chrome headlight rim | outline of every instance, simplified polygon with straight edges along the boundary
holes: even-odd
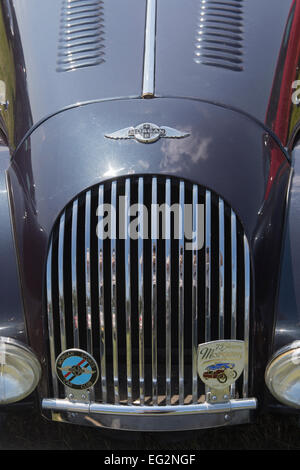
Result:
[[[274,368],[280,367],[279,361],[284,359],[292,361],[292,357],[296,352],[297,363],[299,360],[299,369],[300,367],[300,340],[296,340],[284,346],[275,352],[269,361],[266,368],[265,373],[265,382],[270,393],[281,403],[287,406],[294,408],[300,408],[300,398],[298,402],[293,401],[280,394],[274,387]],[[299,376],[299,384],[300,382],[300,374]],[[294,362],[294,363],[296,367],[296,363]]]
[[[8,404],[15,403],[22,400],[27,397],[35,390],[39,383],[42,375],[42,368],[40,363],[36,355],[32,349],[26,344],[20,341],[13,338],[9,337],[0,336],[0,360],[1,358],[1,354],[7,354],[11,357],[14,355],[25,365],[31,370],[33,379],[32,380],[31,386],[27,388],[24,392],[14,396],[10,398],[2,399],[0,398],[0,405],[4,405]],[[1,367],[1,360],[0,362],[0,369]]]

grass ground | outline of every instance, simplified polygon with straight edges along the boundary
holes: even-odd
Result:
[[[112,436],[103,431],[85,427],[77,427],[72,425],[49,422],[37,415],[22,415],[18,416],[12,415],[2,427],[0,434],[0,450],[103,450],[107,451],[120,450],[184,450],[189,451],[212,450],[300,450],[300,436],[299,419],[280,416],[268,416],[259,418],[256,424],[216,429],[204,430],[196,432],[172,436],[161,434],[137,434],[127,433],[122,436],[118,433]]]

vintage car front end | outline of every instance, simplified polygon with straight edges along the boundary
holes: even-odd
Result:
[[[274,317],[268,314],[274,309],[279,261],[273,250],[280,251],[290,169],[286,156],[271,137],[253,121],[233,111],[189,100],[157,99],[152,101],[131,100],[92,104],[61,113],[41,125],[19,149],[8,171],[8,178],[15,223],[16,241],[27,247],[19,252],[20,273],[23,284],[25,307],[30,312],[27,321],[29,335],[41,351],[47,373],[43,377],[41,393],[43,411],[56,419],[123,429],[155,430],[188,429],[248,421],[264,382],[265,359],[269,357]],[[236,383],[208,389],[198,375],[198,346],[206,343],[213,348],[215,341],[241,340],[245,347],[243,371]],[[117,140],[104,137],[105,130],[125,129],[129,113],[133,123],[140,123],[146,112],[153,122],[166,122],[173,128],[184,130],[187,136],[179,140],[162,138],[151,144],[138,143],[135,139]],[[99,370],[97,382],[87,389],[60,383],[57,360],[63,352],[71,350],[81,363],[77,350],[85,351],[95,359]],[[269,174],[273,154],[281,163],[271,185]],[[180,230],[175,224],[183,224],[192,213],[193,231]],[[264,317],[264,332],[255,305],[260,298]],[[109,229],[103,220],[110,205],[114,212]],[[136,222],[138,237],[129,236],[128,226]],[[182,209],[181,218],[176,218],[176,205]],[[230,362],[239,360],[226,355],[221,358]],[[228,121],[226,128],[214,124]],[[161,227],[155,225],[159,211]],[[110,125],[101,122],[110,115]],[[213,364],[218,357],[213,353]]]
[[[260,23],[261,7],[259,1],[208,2],[193,0],[187,10],[180,1],[133,0],[135,19],[121,1],[72,0],[44,2],[39,11],[33,11],[36,0],[29,0],[31,16],[24,18],[24,0],[6,0],[2,9],[8,44],[12,45],[16,74],[15,100],[2,107],[4,177],[1,181],[1,220],[11,221],[12,237],[7,226],[0,240],[8,276],[0,288],[3,299],[0,314],[0,410],[6,411],[16,403],[35,402],[45,417],[58,421],[104,428],[138,431],[183,431],[252,422],[258,412],[279,409],[295,414],[300,406],[299,348],[296,307],[290,315],[284,308],[294,283],[286,284],[287,272],[296,280],[298,272],[290,259],[299,252],[287,234],[298,206],[292,197],[297,166],[292,159],[298,148],[283,138],[284,131],[296,140],[297,125],[289,128],[289,120],[278,114],[282,107],[280,88],[289,69],[290,51],[295,41],[293,30],[299,22],[299,5],[275,3],[281,29],[280,35]],[[34,44],[43,37],[43,23],[49,14],[51,41],[46,41],[42,52]],[[197,16],[195,52],[187,59],[190,36],[186,32]],[[255,71],[262,88],[245,97],[242,91],[252,82]],[[166,25],[170,16],[186,28],[181,37]],[[202,39],[219,49],[216,58],[201,52]],[[264,37],[269,47],[258,58],[257,46]],[[254,67],[257,59],[266,64],[266,74]],[[116,7],[123,13],[122,26],[113,11]],[[257,18],[260,38],[250,28]],[[9,129],[9,112],[16,125]],[[295,113],[296,106],[291,105],[287,113]],[[92,46],[85,41],[95,35]],[[25,117],[19,117],[21,102]],[[103,23],[108,37],[103,40]],[[227,27],[238,29],[241,37]]]

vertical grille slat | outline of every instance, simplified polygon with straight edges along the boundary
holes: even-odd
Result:
[[[98,231],[98,251],[97,255],[98,267],[98,284],[99,306],[99,325],[100,329],[99,336],[100,346],[99,344],[100,356],[101,389],[102,397],[103,404],[107,402],[107,391],[106,368],[106,352],[105,329],[104,301],[104,260],[103,237],[104,228],[103,225],[103,219],[100,219],[99,223],[97,227]],[[100,184],[98,192],[98,210],[103,207],[104,201],[104,186]]]
[[[140,232],[138,240],[138,311],[139,333],[139,378],[140,398],[140,402],[142,406],[145,401],[145,372],[144,349],[144,274],[143,270],[144,266],[144,241],[141,236],[144,232],[144,214],[142,208],[144,200],[144,185],[143,178],[139,178],[138,185],[138,216],[139,228]]]
[[[132,352],[131,323],[131,287],[130,268],[131,264],[130,241],[130,237],[128,231],[130,220],[129,208],[130,204],[131,197],[130,184],[130,180],[126,178],[125,187],[125,246],[125,299],[126,321],[126,355],[127,377],[127,395],[128,403],[132,404]]]
[[[153,177],[152,184],[152,202],[151,225],[151,273],[152,283],[151,302],[152,324],[152,398],[154,406],[158,404],[158,382],[157,359],[157,247],[158,231],[157,216],[158,218],[157,209],[157,179]]]
[[[179,259],[178,268],[179,272],[178,289],[178,332],[181,332],[178,336],[178,351],[179,359],[178,357],[179,371],[179,404],[184,404],[184,312],[184,260],[184,215],[185,193],[185,186],[183,182],[180,182],[179,193],[180,225],[179,230],[179,254],[178,252]]]
[[[193,403],[196,403],[198,399],[198,383],[197,360],[198,336],[198,267],[199,259],[197,247],[199,234],[197,229],[198,225],[198,212],[197,208],[198,200],[198,188],[195,184],[193,187],[193,226],[192,230],[195,238],[193,241],[194,245],[192,253],[192,395]]]
[[[54,397],[63,398],[65,391],[56,378],[55,365],[57,356],[68,348],[86,349],[97,360],[99,367],[99,380],[94,386],[90,396],[92,400],[108,404],[150,406],[185,405],[199,403],[209,390],[199,378],[197,368],[197,350],[200,343],[221,339],[243,339],[248,352],[249,347],[250,315],[251,269],[249,245],[241,224],[233,209],[219,196],[209,189],[173,177],[153,176],[127,176],[94,186],[74,199],[62,212],[52,230],[45,275],[46,283],[50,378]],[[249,370],[248,357],[243,375],[231,388],[231,397],[248,397]],[[107,214],[107,203],[111,208],[109,224]]]
[[[205,342],[210,341],[211,335],[211,279],[211,192],[206,190],[205,216]]]
[[[77,220],[78,212],[78,202],[79,201],[75,200],[72,206],[72,216],[71,239],[71,272],[72,294],[72,312],[73,334],[73,339],[74,347],[77,348],[79,347],[79,341],[78,318],[78,309],[77,286],[77,230],[78,218]]]
[[[111,215],[111,239],[110,237],[111,249],[110,253],[111,257],[111,309],[112,331],[112,338],[113,370],[114,394],[115,404],[119,403],[119,372],[118,349],[117,306],[117,293],[116,266],[117,259],[116,248],[116,212],[112,210]],[[117,183],[113,181],[111,189],[111,206],[116,209],[117,201]]]
[[[165,283],[166,297],[165,301],[166,315],[166,345],[165,349],[166,359],[166,405],[171,404],[171,371],[172,367],[171,360],[171,346],[172,348],[171,339],[171,271],[171,243],[170,239],[171,227],[170,213],[167,208],[171,206],[171,182],[168,178],[165,183],[165,202],[166,206],[165,215],[165,277],[166,281]]]
[[[235,213],[231,209],[231,260],[232,282],[232,292],[231,296],[232,300],[231,317],[231,338],[234,339],[236,338],[236,326],[237,304],[237,235],[236,231],[237,231],[236,217]]]
[[[225,271],[224,267],[225,259],[225,231],[224,208],[224,201],[219,198],[219,335],[219,339],[224,339],[224,312],[225,292],[225,288],[224,284],[225,280]]]

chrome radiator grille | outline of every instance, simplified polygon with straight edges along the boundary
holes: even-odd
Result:
[[[105,182],[81,194],[66,207],[53,228],[47,262],[46,283],[51,385],[53,398],[64,397],[65,391],[55,375],[55,359],[64,349],[77,348],[89,351],[99,363],[100,377],[93,390],[93,397],[96,402],[113,404],[166,405],[189,404],[204,401],[206,386],[197,378],[197,344],[219,339],[240,339],[249,344],[250,283],[250,260],[248,243],[238,218],[229,206],[214,193],[200,186],[174,178],[145,176],[134,176]],[[193,230],[197,227],[197,204],[204,206],[203,228],[204,244],[202,249],[186,249],[184,234],[178,238],[174,236],[178,228],[169,212],[164,212],[164,231],[170,231],[170,238],[163,235],[156,212],[161,204],[171,205],[177,203],[184,213],[187,203],[192,207]],[[133,239],[122,229],[119,219],[119,196],[126,196],[127,205],[142,204],[148,209],[147,216],[139,211],[138,220],[139,228],[147,228],[152,237]],[[109,203],[117,210],[111,222],[112,231],[123,232],[124,237],[106,238],[99,236],[97,208]],[[243,375],[231,389],[232,397],[248,397],[248,365]],[[124,225],[133,220],[125,210]],[[184,215],[179,223],[184,227]]]

